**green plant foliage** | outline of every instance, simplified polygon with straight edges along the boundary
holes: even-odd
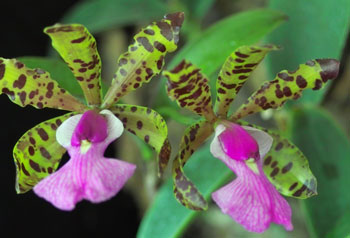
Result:
[[[173,68],[184,59],[188,60],[202,70],[202,73],[209,76],[217,71],[231,52],[232,53],[239,46],[252,44],[260,40],[286,20],[286,16],[279,11],[267,9],[258,9],[244,12],[230,16],[216,23],[207,29],[197,37],[184,45],[184,46],[167,66],[167,68]],[[168,98],[164,89],[164,81],[160,88],[161,89],[156,99],[156,106],[158,106],[170,103]]]
[[[161,18],[166,12],[166,6],[162,1],[156,0],[130,0],[126,1],[122,0],[98,0],[92,1],[84,1],[80,2],[67,12],[62,21],[65,23],[79,23],[84,25],[88,28],[90,32],[95,34],[106,30],[130,24],[135,24],[135,22],[148,22],[149,20]]]
[[[324,0],[310,0],[306,1],[302,0],[270,0],[269,5],[271,8],[282,11],[290,18],[284,25],[274,32],[268,37],[268,41],[283,46],[284,50],[275,54],[270,56],[270,66],[269,64],[272,79],[278,71],[289,68],[296,68],[300,63],[311,59],[320,58],[333,58],[340,59],[349,31],[350,21],[350,1],[346,0],[338,0],[334,1]],[[324,89],[318,92],[306,92],[298,103],[308,102],[316,104],[321,101],[326,90]]]
[[[175,200],[172,189],[173,182],[170,178],[159,190],[153,204],[146,213],[142,221],[137,234],[137,238],[161,237],[162,238],[178,238],[194,217],[198,212],[185,208]],[[232,176],[232,172],[222,163],[211,155],[208,144],[195,153],[192,157],[191,161],[186,165],[185,172],[197,186],[202,193],[205,199],[209,199],[212,192],[225,181]]]
[[[314,237],[322,238],[327,237],[332,238],[341,236],[333,236],[330,234],[338,234],[336,229],[345,229],[348,235],[350,231],[350,219],[346,220],[342,219],[344,215],[350,208],[350,176],[350,144],[349,140],[338,126],[336,122],[324,111],[313,107],[304,107],[292,111],[291,116],[292,120],[290,128],[293,142],[302,150],[309,160],[310,166],[318,181],[318,196],[305,200],[304,203],[310,223],[310,230]],[[327,236],[330,231],[331,233]]]

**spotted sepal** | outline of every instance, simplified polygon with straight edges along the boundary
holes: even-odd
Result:
[[[195,210],[207,210],[207,203],[204,198],[196,187],[186,176],[183,168],[185,164],[198,147],[202,145],[207,138],[213,133],[213,125],[202,118],[201,120],[193,124],[186,129],[181,141],[179,151],[174,160],[172,170],[174,185],[174,193],[175,197],[181,204],[190,209]]]
[[[266,155],[263,161],[263,168],[264,172],[270,181],[282,195],[303,199],[308,198],[317,194],[317,181],[311,170],[310,171],[308,160],[298,148],[287,139],[279,134],[258,126],[246,123],[240,120],[240,124],[250,126],[268,133],[273,139],[273,143],[270,150]]]
[[[160,177],[162,175],[169,161],[171,151],[171,147],[168,139],[168,135],[167,126],[165,120],[155,111],[151,109],[146,107],[129,105],[123,104],[119,104],[114,106],[109,109],[121,120],[126,130],[143,140],[153,148],[158,154],[158,173]]]
[[[184,19],[184,14],[181,12],[166,15],[161,21],[155,22],[143,29],[137,34],[134,37],[134,42],[129,46],[128,51],[119,57],[118,62],[118,67],[113,79],[112,83],[103,101],[102,107],[107,108],[116,102],[122,97],[128,93],[140,87],[144,83],[149,82],[154,76],[158,75],[162,68],[163,68],[165,55],[176,50],[179,37],[179,31]]]
[[[39,109],[46,107],[61,109],[71,111],[83,111],[86,107],[64,89],[60,87],[56,81],[51,78],[49,73],[41,69],[32,69],[28,68],[22,63],[15,59],[8,59],[0,58],[0,93],[7,94],[10,100],[23,107],[29,105]]]
[[[56,131],[63,121],[64,121],[76,113],[69,113],[46,121],[39,124],[25,133],[18,141],[15,146],[13,152],[14,159],[17,171],[16,182],[16,189],[17,193],[25,193],[38,183],[42,179],[52,173],[56,170],[61,159],[66,150],[56,141]]]
[[[92,106],[100,105],[101,101],[101,61],[97,50],[96,43],[94,38],[83,25],[77,24],[66,25],[56,24],[56,25],[44,28],[44,32],[52,38],[52,44],[67,64],[78,81],[84,93],[87,103]]]
[[[262,46],[241,46],[227,58],[223,66],[222,67],[217,80],[216,85],[217,94],[215,106],[215,111],[218,116],[225,118],[229,109],[231,103],[241,88],[248,78],[251,73],[258,65],[263,59],[267,53],[273,50],[278,50],[279,47],[272,45],[266,45]]]
[[[298,70],[292,71],[284,70],[277,74],[276,78],[272,81],[264,83],[259,90],[258,90],[237,110],[233,116],[233,119],[237,119],[242,118],[247,115],[271,108],[277,108],[281,106],[289,99],[298,99],[301,95],[303,90],[308,89],[318,90],[322,88],[328,80],[331,80],[337,77],[339,68],[339,62],[334,59],[318,59],[314,60],[311,60],[299,66]]]
[[[183,60],[180,64],[176,66],[173,70],[169,71],[163,71],[163,75],[167,78],[167,83],[166,87],[169,97],[177,102],[180,107],[186,108],[201,116],[204,116],[207,120],[212,122],[216,119],[212,107],[212,102],[210,90],[207,77],[202,74],[199,69],[191,63],[187,61]]]

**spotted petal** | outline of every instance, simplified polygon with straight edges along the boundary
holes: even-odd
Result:
[[[56,25],[44,28],[44,32],[50,36],[52,40],[52,44],[70,68],[78,81],[84,93],[86,99],[89,105],[100,105],[101,101],[101,62],[100,57],[97,51],[96,42],[94,38],[83,25],[77,24],[66,25],[56,24]]]
[[[264,46],[241,46],[227,58],[225,62],[220,71],[216,84],[217,95],[216,99],[215,108],[217,115],[224,117],[226,117],[229,107],[234,98],[248,78],[251,73],[258,65],[263,59],[267,53],[273,50],[278,50],[279,48],[273,45],[266,45]]]
[[[61,123],[73,115],[75,113],[70,113],[46,121],[39,124],[25,133],[18,141],[14,148],[13,153],[17,171],[16,188],[17,193],[22,193],[26,192],[36,185],[39,181],[55,171],[63,155],[66,151],[63,147],[58,144],[56,140],[56,130]]]
[[[258,90],[234,113],[233,118],[238,119],[242,118],[247,115],[271,108],[277,108],[282,106],[288,99],[296,99],[300,97],[303,90],[311,88],[311,89],[316,90],[321,89],[326,82],[337,77],[339,66],[339,61],[332,59],[315,59],[307,62],[299,66],[297,70],[292,72],[290,71],[284,70],[277,74],[277,77],[272,81],[264,83],[259,90]]]
[[[114,106],[109,109],[122,121],[125,129],[138,137],[143,140],[153,148],[158,154],[158,169],[159,175],[162,175],[168,163],[170,157],[171,149],[170,144],[168,140],[168,135],[167,126],[165,120],[155,111],[151,109],[146,107],[129,105],[123,104],[119,104]]]
[[[180,107],[186,108],[194,112],[199,115],[203,116],[209,121],[215,120],[215,116],[212,107],[212,102],[210,90],[207,77],[203,75],[197,67],[187,61],[183,60],[180,64],[176,66],[173,70],[169,71],[164,71],[163,74],[168,80],[167,86],[167,90],[169,97],[177,101]]]
[[[282,195],[303,199],[313,196],[317,194],[317,181],[309,167],[309,164],[307,159],[299,149],[286,138],[272,131],[250,124],[240,121],[241,124],[250,126],[266,132],[273,138],[273,142],[271,148],[264,158],[263,169],[269,180]]]
[[[204,198],[200,193],[193,183],[188,179],[184,173],[183,167],[188,160],[198,147],[202,145],[207,138],[212,134],[213,130],[212,124],[204,120],[200,120],[190,126],[186,129],[181,141],[179,151],[174,160],[172,170],[173,174],[174,188],[174,193],[176,198],[181,204],[190,209],[195,210],[207,210],[207,204]]]
[[[41,69],[32,69],[28,68],[22,63],[14,59],[8,59],[0,58],[0,93],[5,93],[15,103],[23,107],[27,105],[32,105],[32,106],[40,109],[46,107],[61,109],[71,111],[83,111],[86,107],[64,89],[60,87],[56,81],[51,78],[49,73]]]
[[[128,52],[121,55],[118,61],[118,68],[111,85],[104,99],[102,106],[104,108],[108,108],[122,97],[131,91],[136,89],[144,83],[148,82],[162,70],[164,63],[164,57],[168,52],[172,52],[176,50],[179,37],[179,31],[184,19],[184,15],[181,11],[177,13],[168,14],[161,21],[153,23],[134,36],[134,43],[129,46]]]

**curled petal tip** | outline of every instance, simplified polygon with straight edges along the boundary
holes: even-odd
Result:
[[[319,63],[323,71],[321,73],[322,80],[325,82],[328,80],[329,80],[333,79],[337,77],[339,72],[339,67],[340,63],[338,60],[334,59],[317,59],[316,61]]]
[[[174,27],[181,27],[182,23],[183,25],[184,17],[184,12],[177,12],[175,13],[167,14],[165,17],[165,19],[167,19],[171,21],[171,25]]]

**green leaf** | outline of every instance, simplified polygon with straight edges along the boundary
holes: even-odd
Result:
[[[168,180],[159,190],[157,195],[152,205],[148,210],[142,220],[137,234],[137,238],[161,237],[162,238],[178,238],[184,230],[190,223],[198,213],[188,209],[179,204],[175,199],[172,192],[172,181]],[[188,163],[185,169],[186,173],[197,186],[204,196],[205,199],[209,199],[212,192],[216,189],[224,182],[228,180],[233,174],[222,162],[211,156],[208,144],[200,149],[192,156],[193,158]]]
[[[192,17],[199,19],[203,18],[208,11],[212,6],[214,4],[214,0],[190,0],[192,1],[185,0],[181,0],[181,2],[187,6],[189,14],[191,14]]]
[[[70,113],[46,121],[39,124],[25,133],[18,141],[15,146],[13,152],[14,159],[17,171],[16,184],[16,189],[17,193],[22,193],[26,192],[36,185],[39,181],[55,171],[56,170],[63,155],[66,151],[56,140],[56,131],[63,121],[74,115],[74,113]]]
[[[184,172],[183,168],[192,155],[204,142],[214,131],[213,126],[211,123],[203,119],[201,119],[187,128],[186,129],[180,143],[178,154],[176,156],[173,161],[172,172],[173,179],[174,183],[174,193],[175,197],[181,204],[190,209],[195,210],[206,210],[208,205],[203,197],[196,187],[186,176]]]
[[[240,46],[253,44],[260,40],[286,20],[286,16],[279,11],[268,9],[258,9],[237,14],[230,16],[214,24],[197,37],[186,44],[184,46],[176,55],[168,66],[169,68],[173,68],[184,59],[185,59],[191,62],[201,69],[203,74],[211,76],[222,65],[231,52]],[[157,107],[168,102],[166,92],[162,90],[158,93],[157,102],[158,102]],[[164,89],[164,84],[160,88]]]
[[[80,2],[67,12],[62,21],[65,23],[79,23],[85,25],[92,33],[98,33],[121,26],[135,24],[135,22],[142,22],[161,17],[166,13],[166,6],[162,1],[156,0],[130,0],[126,1],[122,0],[92,0],[88,1],[84,1]]]
[[[304,107],[292,111],[291,118],[290,129],[294,143],[302,150],[309,160],[310,166],[318,180],[318,196],[305,200],[304,203],[310,223],[310,227],[314,237],[331,238],[339,236],[327,236],[327,233],[332,231],[343,216],[345,211],[350,211],[350,181],[349,177],[350,171],[350,141],[329,114],[322,110],[312,107]],[[346,222],[347,231],[350,232],[350,219],[341,222]]]
[[[44,28],[44,32],[51,37],[53,47],[54,47],[68,65],[82,89],[88,105],[95,106],[99,106],[101,103],[102,94],[101,85],[101,60],[97,48],[95,39],[83,25],[76,24],[66,25],[56,24],[56,25]]]
[[[28,56],[26,57],[21,57],[17,59],[22,62],[29,68],[39,68],[43,69],[48,72],[49,72],[53,80],[57,81],[59,85],[70,93],[74,96],[80,99],[84,99],[84,96],[81,88],[74,76],[68,67],[67,64],[60,60],[54,58],[42,57],[36,57]]]
[[[125,129],[131,133],[135,135],[148,144],[158,153],[158,167],[159,175],[162,175],[168,163],[170,156],[171,151],[171,147],[168,138],[168,132],[166,123],[164,119],[155,111],[151,109],[146,107],[130,105],[122,104],[117,104],[109,109],[122,121]]]
[[[169,97],[177,102],[179,106],[188,109],[193,112],[201,116],[203,116],[209,121],[214,121],[216,117],[213,112],[211,94],[208,83],[208,80],[205,75],[201,74],[200,69],[193,65],[189,62],[184,60],[171,71],[164,71],[163,74],[167,79],[167,87],[166,87]]]
[[[15,59],[8,59],[0,58],[0,93],[7,94],[10,100],[22,107],[29,105],[39,109],[46,107],[72,111],[83,111],[87,108],[83,104],[64,89],[58,85],[56,81],[52,80],[50,74],[42,69],[39,68],[33,69],[27,67],[21,62]]]
[[[128,51],[120,56],[118,62],[118,68],[108,91],[104,98],[102,106],[103,108],[107,108],[118,101],[122,97],[128,93],[142,86],[143,83],[147,83],[162,70],[164,63],[164,58],[168,52],[176,51],[179,38],[179,32],[184,19],[184,15],[181,11],[177,13],[169,14],[158,22],[155,22],[143,29],[137,34],[134,37],[134,43],[130,45]]]
[[[244,84],[252,72],[258,65],[263,59],[268,52],[272,50],[278,50],[279,48],[273,45],[267,45],[263,46],[242,46],[235,50],[226,60],[221,69],[218,77],[216,83],[216,88],[217,94],[215,105],[215,111],[217,115],[223,117],[223,118],[227,117],[227,113],[231,104],[235,98],[236,95]]]
[[[322,58],[335,58],[340,60],[345,43],[348,36],[350,23],[350,1],[346,0],[328,1],[330,0],[296,0],[292,1],[284,0],[269,0],[269,7],[282,11],[288,15],[289,19],[284,25],[275,31],[268,37],[268,41],[282,46],[284,50],[278,53],[269,56],[269,66],[272,78],[282,69],[291,68],[295,68],[301,63],[311,59]],[[308,102],[316,104],[321,101],[327,89],[324,89],[318,92],[306,92],[303,98],[297,103]]]
[[[282,106],[288,99],[298,99],[305,89],[310,89],[317,90],[321,89],[328,80],[331,80],[337,77],[339,68],[339,61],[332,59],[318,59],[314,60],[310,60],[304,64],[299,65],[298,69],[294,71],[290,71],[284,70],[277,74],[275,80],[266,82],[255,92],[249,97],[247,101],[238,108],[233,115],[232,118],[239,119],[251,114],[272,108],[276,109]]]

